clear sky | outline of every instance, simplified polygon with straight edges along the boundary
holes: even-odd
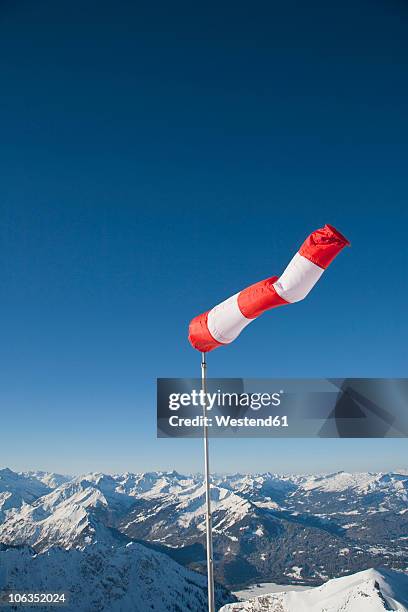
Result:
[[[280,273],[308,233],[327,222],[336,225],[351,241],[353,246],[340,256],[304,303],[270,312],[245,331],[234,345],[209,354],[210,376],[281,377],[406,376],[408,145],[408,7],[403,1],[204,3],[52,0],[3,0],[0,9],[0,169],[0,372],[0,464],[17,469],[39,468],[66,472],[168,469],[201,470],[201,440],[155,440],[155,378],[199,375],[199,356],[186,342],[189,319],[252,282]],[[218,440],[212,443],[213,470],[324,471],[338,469],[390,469],[407,465],[408,441]]]

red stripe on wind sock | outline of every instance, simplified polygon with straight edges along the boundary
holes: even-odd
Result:
[[[189,335],[188,337],[191,344],[194,348],[201,352],[208,352],[218,347],[223,345],[223,344],[215,340],[209,331],[207,322],[208,320],[208,311],[201,314],[192,319],[189,325]]]
[[[343,248],[350,245],[350,242],[335,228],[331,225],[326,224],[324,227],[313,232],[305,241],[299,250],[299,254],[308,259],[315,264],[324,269],[326,269]]]
[[[281,298],[273,286],[273,285],[278,279],[277,275],[258,282],[246,288],[239,293],[238,298],[238,306],[243,315],[247,318],[252,319],[257,317],[267,310],[282,305],[289,303],[282,298]]]

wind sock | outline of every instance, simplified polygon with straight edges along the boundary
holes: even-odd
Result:
[[[267,310],[282,305],[294,303],[304,299],[319,279],[325,270],[344,247],[350,245],[349,241],[334,227],[326,224],[323,228],[314,231],[305,241],[299,250],[292,259],[280,277],[274,276],[258,282],[237,293],[206,312],[192,319],[189,326],[189,341],[194,348],[201,352],[208,352],[218,347],[231,343],[248,324]]]

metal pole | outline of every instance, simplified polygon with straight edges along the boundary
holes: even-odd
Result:
[[[202,389],[204,398],[203,405],[204,423],[203,427],[204,447],[205,477],[206,503],[206,540],[207,562],[208,590],[208,608],[209,612],[215,612],[214,586],[213,563],[212,528],[211,502],[210,493],[210,485],[209,476],[210,472],[209,459],[209,452],[208,429],[206,420],[207,414],[207,391],[206,380],[207,374],[206,353],[202,353],[201,367]]]

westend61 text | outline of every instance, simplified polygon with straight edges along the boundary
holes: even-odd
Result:
[[[282,427],[288,427],[288,416],[275,416],[271,415],[265,418],[253,418],[247,417],[239,418],[235,418],[228,416],[215,416],[215,419],[205,416],[198,416],[191,418],[184,418],[174,415],[169,418],[169,423],[171,427],[203,428],[203,426],[210,427],[214,424],[218,427],[239,427],[243,428],[250,427],[267,427],[271,428]]]

